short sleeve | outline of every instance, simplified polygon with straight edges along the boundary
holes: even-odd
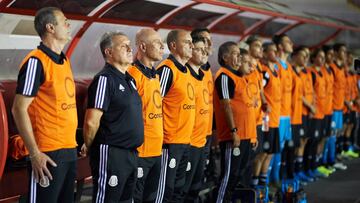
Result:
[[[170,89],[171,86],[173,81],[173,74],[171,69],[167,66],[163,66],[157,69],[157,74],[159,75],[160,83],[160,88],[162,97],[166,96],[166,95]]]
[[[111,97],[111,89],[110,78],[107,76],[101,75],[97,75],[94,79],[90,85],[88,91],[88,103],[87,108],[94,108],[99,109],[105,111],[107,111],[110,103]]]
[[[234,81],[227,75],[223,73],[216,78],[215,83],[215,87],[217,91],[217,93],[220,99],[231,99],[234,97],[235,85]]]
[[[266,71],[265,71],[261,74],[263,74],[262,81],[262,87],[266,87],[268,84],[270,80],[270,74]]]
[[[313,84],[314,86],[316,83],[316,74],[313,72],[311,72],[311,73]]]
[[[30,57],[23,65],[20,70],[18,76],[16,92],[16,94],[33,97],[36,96],[37,93],[40,87],[43,83],[45,79],[43,67],[41,62],[38,58],[32,57]]]

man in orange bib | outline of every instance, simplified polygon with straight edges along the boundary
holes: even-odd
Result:
[[[206,140],[208,129],[204,126],[208,126],[209,118],[208,114],[209,112],[209,95],[207,91],[207,84],[204,80],[204,74],[200,67],[207,62],[208,57],[205,46],[205,38],[199,38],[194,36],[192,39],[194,46],[193,50],[192,57],[186,65],[192,76],[195,92],[195,108],[196,112],[195,117],[195,122],[192,135],[191,136],[189,158],[188,166],[186,170],[186,180],[185,185],[183,188],[184,202],[197,202],[199,193],[201,189],[205,163],[205,146],[207,139]]]
[[[73,202],[73,192],[76,173],[76,163],[77,157],[75,136],[77,125],[77,115],[75,93],[75,87],[70,62],[62,51],[66,44],[70,39],[70,25],[60,9],[51,7],[40,9],[36,14],[35,19],[35,29],[42,40],[39,47],[28,54],[22,62],[18,77],[16,94],[12,111],[20,134],[30,154],[31,167],[29,191],[29,202],[34,203],[45,202],[49,203],[62,202]]]
[[[213,155],[215,148],[213,144],[215,141],[215,136],[213,136],[213,117],[214,113],[213,106],[213,97],[214,85],[213,76],[210,63],[208,62],[200,67],[203,72],[204,76],[203,80],[207,85],[207,90],[209,97],[209,104],[208,117],[209,121],[208,124],[207,141],[205,147],[205,163],[204,180],[209,181],[214,180],[214,174],[216,169],[215,158]],[[196,37],[205,38],[205,46],[208,57],[212,54],[212,38],[208,29],[204,28],[197,28],[192,31],[191,36]]]
[[[160,92],[163,98],[162,104],[163,110],[163,118],[164,136],[162,158],[162,168],[161,179],[159,185],[157,202],[179,202],[182,198],[181,190],[184,187],[186,170],[188,167],[189,149],[195,121],[195,91],[192,77],[185,65],[192,56],[192,51],[193,47],[192,40],[190,33],[184,30],[173,30],[168,33],[167,40],[168,47],[171,53],[168,58],[161,62],[158,66],[157,71],[160,76]]]
[[[161,168],[161,155],[163,140],[162,98],[160,92],[160,83],[159,78],[153,66],[155,62],[161,60],[164,51],[164,47],[160,35],[155,30],[148,28],[143,28],[136,35],[136,42],[137,50],[135,62],[133,64],[127,71],[134,79],[136,84],[137,90],[142,100],[142,109],[144,124],[144,143],[137,149],[139,158],[138,160],[137,179],[134,197],[134,202],[154,202],[156,198]]]
[[[242,175],[243,171],[246,167],[249,161],[251,146],[251,140],[256,140],[256,121],[255,110],[256,98],[251,94],[248,80],[245,76],[249,74],[251,65],[249,55],[245,49],[240,57],[240,51],[235,42],[225,42],[220,46],[218,54],[218,61],[221,66],[216,75],[215,80],[215,89],[214,100],[215,114],[217,129],[217,137],[219,142],[221,153],[221,182],[219,186],[216,203],[227,202],[231,202],[232,194]]]

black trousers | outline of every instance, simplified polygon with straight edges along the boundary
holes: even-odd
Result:
[[[134,197],[134,202],[139,203],[146,202],[155,202],[159,183],[161,167],[161,156],[156,156],[158,157],[139,157],[138,160],[138,170],[137,179]]]
[[[62,202],[70,203],[74,202],[74,188],[76,173],[76,149],[63,149],[45,153],[57,164],[57,167],[53,167],[48,164],[48,168],[54,180],[50,180],[47,178],[39,183],[37,183],[33,172],[31,168],[31,164],[29,162],[29,167],[30,179],[29,188],[28,202],[33,203],[64,203]]]
[[[124,149],[119,148],[101,144],[100,146],[96,147],[92,147],[90,154],[90,163],[92,172],[93,180],[93,191],[92,202],[100,203],[125,202],[131,203],[133,200],[134,192],[137,176],[137,154],[136,150]]]
[[[182,202],[190,203],[191,202],[198,202],[198,196],[202,186],[204,173],[205,159],[205,147],[200,147],[200,148],[192,146],[190,146],[188,166],[186,172],[186,181],[181,193],[183,197]]]
[[[171,202],[177,202],[177,203],[181,201],[182,197],[181,191],[185,184],[185,179],[186,169],[188,165],[188,161],[189,151],[190,145],[186,144],[165,144],[163,147],[161,166],[160,178],[157,195],[156,203]]]
[[[232,194],[239,182],[241,176],[242,176],[243,172],[249,161],[251,147],[250,140],[241,140],[240,148],[233,148],[233,141],[219,142],[221,153],[221,182],[218,191],[216,203],[228,202],[231,202]]]

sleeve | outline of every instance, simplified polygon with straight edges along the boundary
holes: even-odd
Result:
[[[111,98],[111,86],[110,81],[108,76],[101,75],[97,75],[91,83],[88,89],[88,103],[87,108],[94,108],[106,111],[108,110]]]
[[[235,84],[233,80],[225,74],[223,73],[218,77],[216,78],[215,82],[215,86],[218,95],[221,100],[224,99],[232,99],[234,96],[235,88]]]
[[[265,71],[261,74],[263,74],[262,85],[263,88],[265,88],[268,84],[270,80],[270,76],[268,72],[266,71]]]
[[[173,82],[173,75],[172,71],[169,67],[165,66],[163,66],[158,69],[157,70],[157,74],[159,75],[160,83],[160,88],[162,97],[166,96]]]
[[[30,57],[23,65],[20,70],[18,75],[16,93],[21,95],[33,97],[36,96],[38,91],[40,87],[43,83],[45,79],[45,77],[43,67],[41,62],[38,58],[32,57]]]
[[[314,86],[316,83],[316,74],[313,72],[311,72],[311,73],[313,84]]]

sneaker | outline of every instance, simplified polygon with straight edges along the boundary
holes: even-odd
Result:
[[[302,182],[314,182],[314,179],[313,178],[308,176],[303,172],[300,172],[295,175],[297,179],[301,181]]]
[[[350,156],[347,152],[349,151],[342,151],[340,155],[342,158],[342,159],[346,160],[350,160],[354,157]]]
[[[347,168],[347,166],[341,162],[338,162],[334,164],[334,168],[341,170],[346,170]]]
[[[352,150],[347,150],[349,151],[344,152],[345,155],[349,157],[356,158],[360,157],[358,156],[360,155]]]
[[[331,173],[330,169],[329,171],[325,166],[319,166],[319,168],[318,166],[316,170],[320,173],[324,174],[325,176],[329,176]]]
[[[310,177],[311,178],[315,181],[319,178],[314,174],[312,170],[308,170],[306,174],[306,176]]]
[[[329,177],[329,174],[325,173],[321,173],[319,170],[315,169],[314,171],[313,169],[313,174],[317,177],[321,178],[325,178]]]
[[[332,166],[328,166],[327,168],[331,173],[331,174],[335,172],[337,170]]]

